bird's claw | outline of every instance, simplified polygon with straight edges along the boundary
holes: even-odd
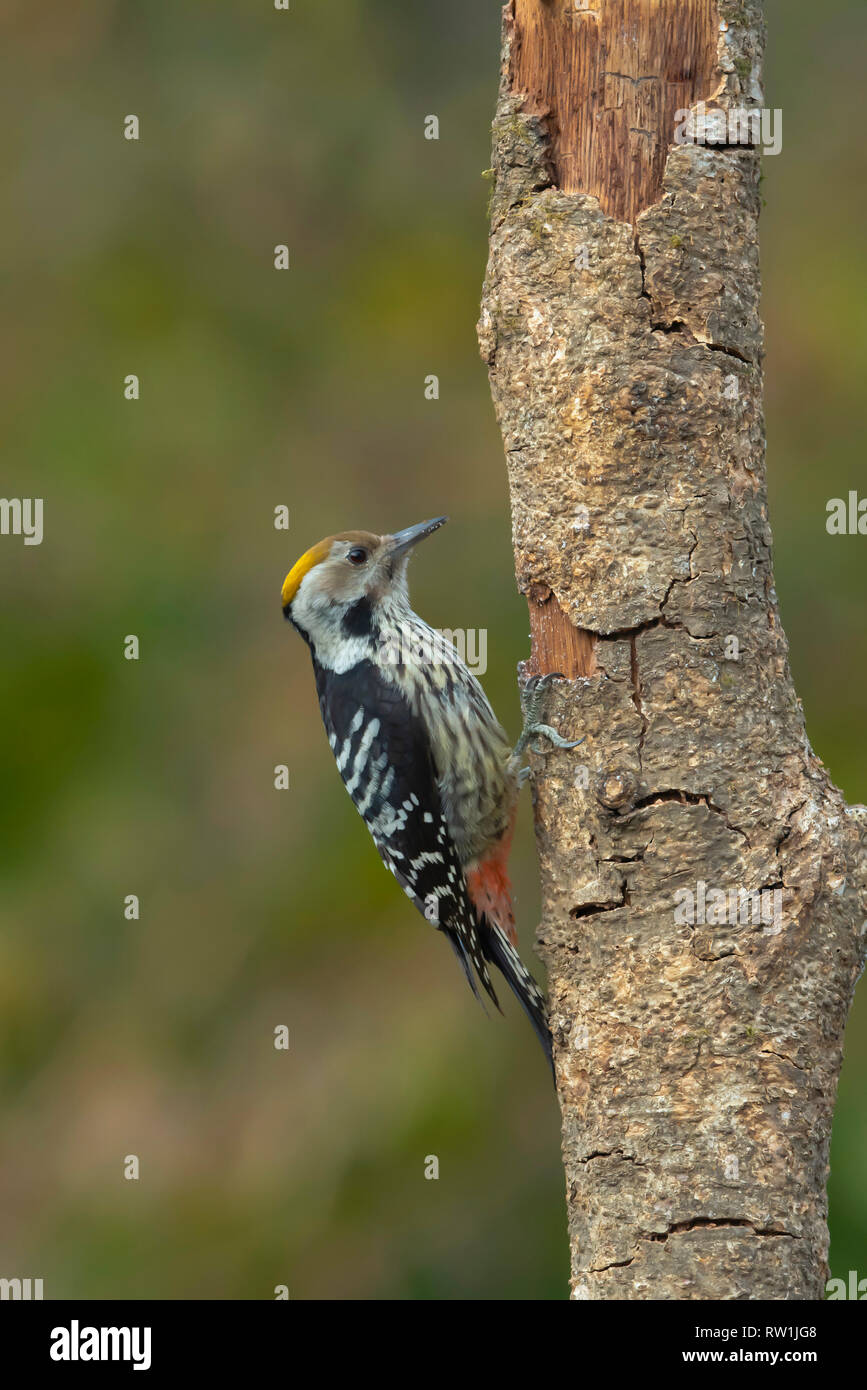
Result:
[[[533,745],[531,740],[537,736],[545,736],[554,747],[562,749],[572,749],[584,742],[584,738],[572,741],[565,739],[550,725],[540,722],[538,718],[547,688],[555,680],[564,678],[560,672],[533,677],[526,683],[522,698],[524,721],[523,729],[514,750],[515,755],[519,755],[529,746],[531,750],[541,756],[545,755],[546,750]],[[523,784],[529,774],[529,769],[523,769],[519,775],[519,786]]]

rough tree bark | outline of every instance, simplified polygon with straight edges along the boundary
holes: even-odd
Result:
[[[863,958],[867,884],[863,808],[848,809],[807,741],[774,590],[764,470],[758,235],[760,153],[755,148],[674,143],[674,112],[704,101],[711,110],[762,106],[763,15],[757,0],[512,0],[504,12],[501,92],[494,127],[490,254],[478,331],[508,460],[518,584],[529,601],[533,653],[520,674],[560,671],[545,717],[586,745],[535,760],[535,816],[544,897],[539,939],[548,970],[566,1169],[573,1297],[595,1299],[820,1299],[827,1275],[826,1184],[830,1130],[847,1012]],[[766,920],[755,922],[743,900],[720,922],[678,919],[675,893],[702,883],[719,890],[766,890]]]

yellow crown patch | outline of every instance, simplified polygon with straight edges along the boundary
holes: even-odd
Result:
[[[295,597],[302,581],[308,572],[328,556],[331,548],[331,539],[319,543],[304,553],[298,560],[287,575],[282,586],[282,604],[285,609]]]

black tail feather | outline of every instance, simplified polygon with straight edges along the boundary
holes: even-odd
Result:
[[[484,1009],[484,1001],[479,992],[476,981],[476,972],[473,967],[473,963],[464,940],[456,931],[446,929],[445,933],[474,995]],[[484,973],[478,971],[480,979],[487,994],[497,1009],[502,1012],[494,987],[485,968]],[[480,943],[476,942],[475,946],[476,952]]]
[[[548,1024],[544,997],[536,982],[527,970],[514,948],[500,929],[483,918],[478,925],[485,958],[497,966],[528,1017],[539,1040],[549,1064],[556,1084],[556,1077],[553,1060],[553,1044]]]

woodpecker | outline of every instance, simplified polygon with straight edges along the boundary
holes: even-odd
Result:
[[[407,564],[415,544],[440,528],[448,518],[439,517],[389,535],[350,531],[330,536],[304,553],[286,576],[282,589],[283,613],[310,648],[322,718],[340,775],[384,862],[415,906],[450,942],[474,995],[479,998],[476,976],[496,1008],[500,1007],[487,965],[496,965],[528,1015],[553,1070],[552,1047],[543,994],[519,957],[507,865],[522,779],[521,754],[533,736],[543,733],[557,747],[576,747],[536,718],[548,676],[531,688],[522,735],[513,749],[481,687],[452,645],[411,610],[407,586]]]

